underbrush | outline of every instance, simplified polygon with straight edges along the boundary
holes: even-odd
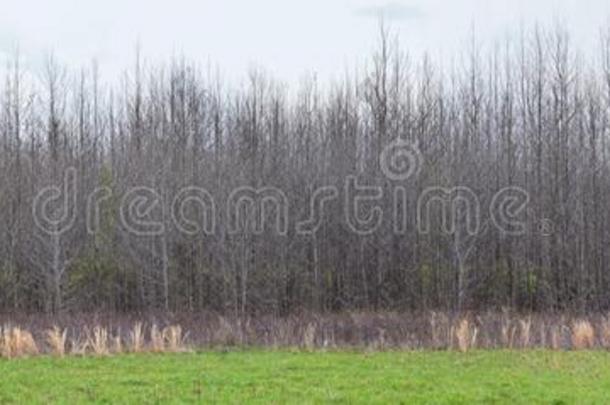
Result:
[[[106,356],[120,353],[163,352],[181,352],[199,348],[249,346],[277,348],[292,347],[308,350],[358,347],[368,350],[445,350],[466,352],[477,349],[540,349],[565,350],[610,349],[610,317],[606,315],[572,316],[564,314],[552,315],[534,314],[522,315],[504,312],[460,314],[433,312],[415,314],[388,312],[384,313],[360,312],[337,314],[301,314],[283,318],[270,316],[252,317],[230,317],[213,314],[149,315],[139,317],[108,315],[78,315],[50,317],[35,315],[0,319],[0,357],[11,358],[48,354],[59,357],[70,355]]]

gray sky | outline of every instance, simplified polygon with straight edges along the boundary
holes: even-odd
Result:
[[[586,51],[596,46],[600,29],[605,26],[610,15],[610,0],[417,0],[376,1],[372,0],[305,0],[297,2],[285,0],[164,0],[113,0],[95,1],[73,0],[6,0],[0,14],[0,53],[9,53],[18,45],[29,69],[37,70],[44,54],[52,50],[62,63],[71,68],[89,65],[93,57],[97,60],[103,75],[109,78],[132,66],[136,44],[140,41],[143,55],[150,60],[166,60],[175,53],[204,63],[210,60],[225,71],[224,76],[231,80],[243,77],[250,66],[261,66],[286,82],[297,81],[304,73],[316,71],[323,80],[342,75],[346,68],[361,64],[375,44],[379,15],[383,14],[399,37],[403,47],[416,57],[427,48],[435,58],[459,55],[467,46],[470,30],[474,23],[477,38],[485,38],[486,45],[504,39],[509,32],[518,33],[520,25],[531,26],[536,22],[549,26],[558,19],[568,26],[576,44]]]

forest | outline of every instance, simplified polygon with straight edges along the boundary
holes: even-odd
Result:
[[[281,317],[305,311],[318,314],[352,311],[468,311],[487,310],[600,312],[610,310],[610,30],[601,36],[597,55],[582,54],[566,29],[559,27],[526,29],[518,39],[483,45],[474,37],[469,51],[442,65],[428,56],[413,59],[390,31],[381,26],[377,46],[364,65],[332,83],[322,83],[313,75],[306,75],[298,86],[287,86],[261,68],[253,68],[238,87],[226,82],[219,70],[179,57],[160,65],[149,64],[136,48],[133,63],[114,84],[102,79],[96,64],[70,72],[51,54],[37,75],[24,68],[18,52],[7,60],[0,89],[0,311],[6,313],[124,313],[164,311],[195,313],[204,311],[237,316],[270,315]],[[356,190],[363,204],[345,203]],[[451,205],[432,203],[447,196]]]

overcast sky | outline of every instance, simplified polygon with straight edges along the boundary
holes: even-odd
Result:
[[[139,40],[144,55],[148,60],[167,59],[173,54],[182,55],[204,63],[210,60],[225,71],[225,76],[231,80],[243,77],[250,66],[262,66],[279,78],[288,82],[298,80],[306,72],[316,72],[324,79],[342,75],[346,67],[360,64],[373,48],[379,16],[383,15],[400,38],[401,44],[416,56],[427,48],[435,58],[455,55],[466,49],[471,28],[475,26],[476,35],[489,43],[502,40],[509,32],[518,33],[520,25],[531,26],[536,22],[549,26],[559,19],[569,28],[576,44],[586,51],[595,47],[601,28],[607,24],[610,13],[610,0],[407,0],[385,1],[363,0],[303,0],[298,2],[285,0],[113,0],[95,1],[73,0],[4,0],[0,14],[0,53],[8,54],[18,45],[29,69],[39,69],[43,56],[51,50],[65,66],[76,68],[87,65],[95,58],[104,76],[113,77],[133,64],[135,47]]]

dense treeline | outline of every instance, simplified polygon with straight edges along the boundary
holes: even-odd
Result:
[[[62,311],[211,310],[234,314],[265,313],[283,315],[298,311],[472,309],[506,306],[526,310],[601,310],[610,308],[610,186],[609,175],[610,95],[610,35],[601,40],[599,58],[583,58],[564,30],[535,31],[482,55],[476,47],[453,68],[438,68],[428,59],[411,61],[384,30],[366,73],[323,87],[312,77],[291,91],[259,71],[251,71],[245,85],[234,92],[214,75],[180,59],[163,68],[148,68],[139,59],[118,87],[100,84],[95,66],[72,76],[50,57],[40,76],[27,76],[16,57],[10,62],[0,101],[0,219],[0,308],[5,311]],[[357,184],[381,187],[384,196],[374,202],[385,213],[380,227],[369,234],[355,232],[346,223],[341,197],[327,202],[317,232],[297,232],[295,223],[308,219],[317,187],[335,186],[342,196],[348,176],[357,176]],[[286,235],[268,227],[261,233],[247,226],[231,231],[234,218],[222,207],[237,187],[274,187],[285,193],[290,208]],[[418,228],[417,200],[428,187],[468,187],[479,198],[482,225],[475,236],[468,232],[464,210],[457,210],[452,233],[444,228],[441,207],[435,206],[427,233]],[[187,186],[206,190],[216,203],[213,232],[183,232],[174,224],[169,202]],[[498,191],[516,186],[528,192],[529,202],[518,218],[525,226],[518,232],[507,232],[490,224],[488,208]],[[388,178],[379,157],[397,138],[410,143],[422,154],[417,173],[405,180]],[[122,218],[126,195],[151,196],[165,202],[144,213],[153,231],[135,233]],[[203,206],[185,203],[185,212],[203,226],[209,219]],[[39,213],[36,198],[59,196],[50,186],[66,187],[61,196]]]

